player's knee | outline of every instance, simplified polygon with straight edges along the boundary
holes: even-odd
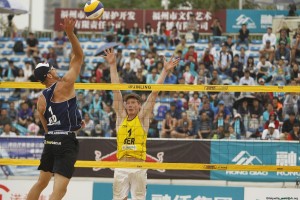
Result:
[[[43,180],[39,179],[37,183],[37,186],[42,189],[45,189],[47,186],[49,182],[48,180]]]
[[[60,199],[65,196],[66,192],[67,192],[67,188],[61,188],[54,190],[52,194],[53,197],[57,197],[55,198],[53,199],[57,199],[56,198]]]

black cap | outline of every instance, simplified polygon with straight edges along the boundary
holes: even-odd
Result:
[[[48,73],[51,69],[51,65],[50,67],[49,63],[39,63],[36,67],[34,71],[34,75],[37,80],[41,82],[44,82]]]

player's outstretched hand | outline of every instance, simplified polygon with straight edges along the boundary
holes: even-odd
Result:
[[[69,17],[65,17],[63,23],[60,24],[63,29],[67,34],[72,33],[75,27],[76,21],[74,18]]]
[[[176,58],[176,60],[174,54],[170,59],[168,62],[164,56],[164,68],[167,72],[168,71],[176,67],[178,64],[180,60],[179,58]]]
[[[114,51],[114,50],[115,49],[112,48],[104,50],[105,56],[101,56],[111,65],[115,65],[116,63],[116,57]]]

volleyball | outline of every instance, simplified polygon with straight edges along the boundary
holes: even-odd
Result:
[[[91,0],[87,2],[84,7],[84,11],[86,15],[87,19],[93,20],[98,19],[100,19],[102,16],[104,12],[104,7],[102,3],[98,0]]]

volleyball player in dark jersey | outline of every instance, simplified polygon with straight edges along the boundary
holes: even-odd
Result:
[[[65,18],[62,27],[66,33],[72,46],[72,51],[73,55],[70,61],[70,66],[68,71],[61,79],[57,74],[56,69],[47,63],[39,63],[34,70],[34,74],[37,80],[38,80],[47,87],[38,98],[37,107],[38,112],[45,131],[44,148],[38,169],[41,171],[37,182],[31,189],[27,197],[27,200],[38,200],[41,192],[45,189],[54,173],[54,185],[50,200],[61,200],[66,193],[67,187],[74,170],[74,165],[76,161],[79,149],[78,142],[76,138],[76,131],[84,126],[81,115],[77,107],[74,85],[75,81],[79,74],[83,60],[83,51],[77,38],[73,32],[76,21],[71,18]]]

